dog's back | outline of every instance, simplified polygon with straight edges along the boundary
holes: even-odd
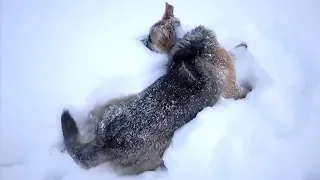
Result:
[[[91,142],[84,144],[80,143],[77,138],[79,134],[77,126],[74,120],[67,110],[63,112],[61,119],[64,140],[67,150],[75,162],[86,168],[90,168],[107,161],[111,162],[113,166],[123,173],[128,174],[134,174],[157,168],[163,163],[162,158],[164,152],[170,144],[175,131],[196,117],[196,116],[203,108],[214,105],[218,100],[221,93],[218,88],[212,67],[210,67],[211,62],[207,60],[207,56],[212,52],[213,46],[210,44],[215,37],[212,31],[207,29],[203,26],[199,26],[187,34],[174,45],[169,55],[170,63],[166,74],[160,78],[139,94],[127,98],[113,106],[108,107],[108,110],[103,112],[96,130],[96,138]]]

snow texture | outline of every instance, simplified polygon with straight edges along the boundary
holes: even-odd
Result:
[[[241,41],[247,42],[249,46],[246,52],[237,52],[236,69],[240,81],[249,79],[254,85],[254,89],[243,101],[224,100],[214,107],[205,109],[192,121],[176,132],[172,143],[164,155],[165,164],[168,168],[168,172],[162,171],[147,172],[138,176],[122,177],[115,175],[106,164],[89,170],[85,170],[76,165],[67,153],[62,153],[62,139],[60,116],[63,108],[70,108],[81,129],[85,128],[83,120],[91,107],[115,97],[141,91],[164,73],[166,60],[164,55],[154,53],[147,49],[138,39],[147,33],[150,26],[162,16],[165,1],[129,0],[107,1],[79,1],[1,0],[1,53],[1,101],[0,148],[0,180],[52,180],[153,179],[176,180],[181,179],[258,180],[320,180],[320,125],[318,121],[320,113],[320,81],[318,77],[320,70],[319,32],[320,28],[317,2],[310,0],[303,1],[249,0],[192,0],[188,1],[174,0],[168,2],[175,6],[175,15],[179,18],[186,29],[202,24],[213,29],[217,34],[219,40],[228,50]]]

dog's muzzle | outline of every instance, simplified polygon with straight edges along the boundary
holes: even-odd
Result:
[[[145,37],[140,40],[149,50],[153,51],[151,47],[151,42],[152,44],[150,36],[147,36]]]

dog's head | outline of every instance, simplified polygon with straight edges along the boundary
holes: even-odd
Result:
[[[165,5],[165,11],[163,15],[162,19],[161,19],[151,26],[146,44],[146,45],[149,49],[158,53],[167,53],[174,44],[175,44],[177,36],[177,29],[180,25],[180,20],[174,16],[174,7],[166,2]]]

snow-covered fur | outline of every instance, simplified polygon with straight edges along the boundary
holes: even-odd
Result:
[[[250,84],[243,84],[241,87],[237,82],[236,73],[234,65],[234,61],[233,54],[228,51],[223,47],[219,43],[216,38],[212,38],[212,42],[209,46],[214,46],[206,59],[211,62],[218,78],[219,86],[222,92],[222,96],[227,99],[240,99],[245,98],[248,93],[252,90]],[[177,33],[180,28],[180,20],[173,15],[174,8],[171,4],[166,3],[165,11],[162,19],[151,26],[148,38],[145,42],[146,46],[153,51],[160,53],[169,53],[172,47],[178,40]],[[247,48],[247,44],[241,43],[234,48],[242,47]]]
[[[64,110],[61,116],[61,123],[65,145],[68,152],[76,163],[85,168],[91,168],[105,162],[110,162],[111,166],[120,173],[127,174],[136,174],[155,169],[163,164],[162,156],[164,152],[169,146],[175,131],[196,117],[196,115],[206,107],[215,105],[221,95],[221,91],[217,83],[219,79],[211,57],[216,48],[216,38],[213,32],[203,26],[199,26],[188,33],[173,46],[169,54],[169,62],[167,72],[148,87],[140,93],[121,98],[106,105],[101,107],[97,111],[95,137],[91,142],[83,143],[79,141],[79,132],[75,121],[68,110]]]

